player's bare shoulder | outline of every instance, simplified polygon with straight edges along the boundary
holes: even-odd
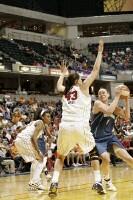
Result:
[[[34,127],[42,127],[43,125],[43,121],[41,120],[37,120],[34,125],[36,126]]]
[[[100,100],[97,100],[94,102],[94,106],[97,107],[102,103]]]
[[[96,113],[100,111],[99,108],[102,102],[100,100],[96,100],[94,103],[93,108],[93,113]]]

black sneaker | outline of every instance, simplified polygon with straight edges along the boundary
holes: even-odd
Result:
[[[106,194],[106,192],[102,185],[102,183],[98,182],[96,184],[95,182],[92,188],[92,189],[97,191],[97,193],[102,194]]]
[[[51,183],[48,195],[51,197],[53,197],[57,195],[58,185],[58,183]]]

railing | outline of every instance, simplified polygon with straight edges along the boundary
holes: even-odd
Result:
[[[64,39],[61,37],[56,36],[52,35],[42,34],[26,31],[14,29],[9,28],[5,28],[4,30],[3,28],[1,32],[7,36],[9,40],[10,39],[16,39],[30,41],[42,43],[46,43],[47,44],[51,43],[55,45],[55,44],[59,44],[63,46],[64,44]]]

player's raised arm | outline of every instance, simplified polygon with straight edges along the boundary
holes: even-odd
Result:
[[[98,52],[97,56],[93,69],[91,73],[83,82],[82,88],[83,90],[89,87],[97,76],[99,72],[101,64],[102,59],[102,55],[104,46],[104,44],[103,40],[100,40],[99,43]]]
[[[67,71],[66,61],[62,60],[60,68],[61,68],[61,74],[58,80],[57,84],[57,88],[58,92],[64,92],[65,88],[65,86],[63,84],[64,78],[67,74],[68,76],[68,69]]]

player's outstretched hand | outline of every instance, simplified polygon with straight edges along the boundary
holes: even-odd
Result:
[[[98,52],[101,52],[102,54],[104,46],[104,41],[101,39],[100,39],[98,48]]]
[[[69,74],[68,70],[66,65],[67,61],[63,60],[62,59],[60,67],[61,71],[62,74],[67,75]]]
[[[118,85],[117,87],[116,85],[114,92],[115,96],[116,96],[120,97],[122,90],[122,85]]]

